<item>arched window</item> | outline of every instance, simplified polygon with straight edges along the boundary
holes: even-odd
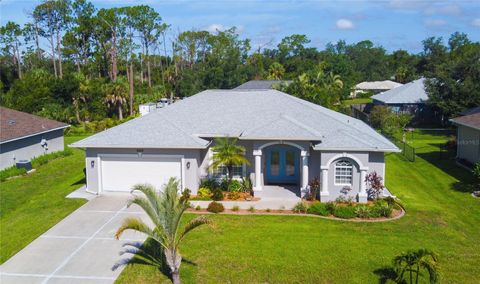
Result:
[[[335,163],[335,184],[338,185],[352,185],[353,171],[353,166],[352,164],[349,160],[343,159],[339,160]]]

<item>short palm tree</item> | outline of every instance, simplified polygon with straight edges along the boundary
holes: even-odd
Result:
[[[233,178],[233,166],[239,166],[245,164],[249,165],[250,163],[245,157],[245,147],[237,145],[237,139],[235,138],[224,137],[215,139],[215,146],[212,147],[213,155],[211,169],[215,170],[222,166],[226,166],[229,184]]]
[[[182,258],[179,252],[179,246],[187,234],[199,226],[212,223],[204,216],[195,217],[184,226],[180,226],[180,222],[185,211],[188,207],[188,201],[181,199],[178,193],[178,181],[171,177],[161,193],[157,193],[153,187],[149,185],[135,185],[133,191],[140,191],[145,196],[137,196],[129,201],[127,206],[135,204],[142,208],[154,224],[153,229],[138,218],[126,218],[123,222],[122,226],[116,232],[115,236],[118,240],[125,230],[133,230],[143,233],[149,237],[151,241],[156,242],[161,248],[170,271],[173,283],[181,283],[179,272]],[[123,253],[132,253],[144,263],[159,267],[163,266],[163,259],[162,254],[158,250],[153,252],[146,250],[141,243],[128,243],[125,245],[130,247]],[[121,265],[130,263],[128,259],[126,262],[119,262],[112,268],[115,269]]]
[[[436,283],[438,279],[438,275],[436,263],[437,263],[437,255],[433,252],[429,250],[425,249],[420,249],[416,251],[409,251],[401,254],[395,257],[393,261],[398,278],[397,277],[397,282],[400,282],[404,280],[405,273],[409,273],[409,284],[417,283],[422,269],[426,270],[429,275],[429,279],[430,283]]]
[[[123,118],[123,107],[126,103],[126,98],[128,94],[128,90],[126,86],[122,80],[118,80],[118,82],[113,82],[109,84],[106,86],[105,95],[105,103],[110,107],[116,107],[118,112],[118,117],[121,121]]]

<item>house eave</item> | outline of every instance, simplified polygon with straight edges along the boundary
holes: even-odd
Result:
[[[455,121],[454,119],[452,119],[448,120],[454,124],[454,125],[467,127],[470,128],[478,130],[480,130],[480,127],[473,126],[465,123]]]
[[[47,133],[58,130],[64,129],[70,127],[70,125],[66,125],[64,126],[63,126],[51,129],[44,131],[39,132],[27,135],[22,136],[7,140],[1,141],[0,140],[0,144],[8,143],[11,142],[27,138]]]
[[[349,151],[368,152],[388,152],[397,153],[401,152],[401,150],[397,148],[398,149],[390,148],[346,148],[320,147],[315,147],[314,145],[313,149],[319,151]]]
[[[68,147],[75,148],[106,148],[115,149],[119,148],[136,149],[206,149],[209,145],[210,143],[204,146],[178,146],[168,145],[164,146],[156,145],[120,145],[122,144],[116,145],[103,145],[87,144],[83,144],[77,145],[74,143],[68,145]]]

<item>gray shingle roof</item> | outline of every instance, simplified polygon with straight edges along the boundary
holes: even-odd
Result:
[[[73,144],[78,147],[138,147],[154,147],[203,148],[207,147],[209,138],[220,136],[229,136],[247,140],[263,139],[268,140],[303,140],[312,141],[317,149],[339,150],[392,151],[399,150],[391,142],[361,121],[353,118],[275,90],[207,90],[161,109],[95,135]]]
[[[428,100],[428,96],[425,90],[424,81],[426,79],[423,78],[416,80],[399,87],[393,89],[388,91],[383,92],[379,94],[372,96],[373,99],[381,102],[385,104],[412,104],[423,103]]]

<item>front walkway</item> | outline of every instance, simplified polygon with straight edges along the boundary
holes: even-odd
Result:
[[[130,194],[110,194],[96,197],[75,211],[0,266],[0,283],[4,284],[11,283],[113,283],[120,273],[122,268],[112,271],[112,266],[121,259],[131,257],[131,255],[119,255],[124,241],[144,241],[145,236],[139,233],[127,231],[120,240],[114,239],[114,234],[124,218],[128,216],[136,216],[150,223],[143,212],[139,208],[133,206],[127,209],[125,206]]]
[[[266,185],[268,186],[263,186],[262,191],[255,191],[255,197],[259,197],[261,199],[258,201],[220,201],[226,209],[231,209],[235,206],[237,206],[241,209],[248,209],[253,206],[256,209],[270,209],[274,210],[281,209],[288,210],[293,208],[295,204],[301,201],[300,194],[300,189],[296,186],[270,186]],[[199,205],[202,208],[206,208],[211,201],[191,201],[192,205],[195,207]]]

